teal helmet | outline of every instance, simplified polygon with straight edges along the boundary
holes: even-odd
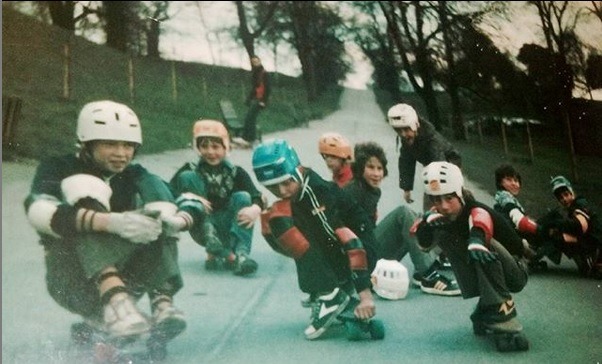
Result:
[[[565,177],[560,175],[558,176],[552,177],[550,183],[553,194],[556,196],[565,189],[569,191],[574,194],[574,191],[571,182]]]
[[[253,152],[252,161],[252,167],[258,182],[265,186],[274,185],[292,178],[298,181],[300,180],[297,168],[300,164],[296,151],[284,140],[280,139],[274,139],[265,142],[257,146]]]

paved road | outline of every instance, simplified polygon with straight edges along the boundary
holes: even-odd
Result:
[[[170,344],[168,363],[428,363],[436,361],[452,363],[602,363],[602,293],[601,282],[579,278],[572,262],[564,261],[547,273],[532,276],[525,290],[515,296],[519,315],[532,345],[531,351],[518,353],[497,353],[491,341],[473,336],[469,317],[477,299],[464,300],[458,297],[429,296],[414,288],[404,300],[396,301],[377,300],[377,314],[386,324],[386,338],[381,341],[347,342],[341,328],[335,328],[321,340],[309,342],[302,335],[310,313],[301,307],[299,301],[303,296],[297,288],[294,265],[292,261],[271,251],[255,228],[253,255],[261,267],[254,277],[240,278],[226,272],[206,272],[203,268],[204,252],[186,235],[180,241],[180,260],[186,286],[176,297],[177,305],[187,312],[189,326],[186,332]],[[43,255],[35,234],[25,220],[22,204],[33,175],[34,165],[3,163],[2,220],[2,363],[86,363],[83,355],[70,344],[68,326],[79,319],[56,305],[45,291]],[[353,142],[373,140],[384,146],[389,159],[390,176],[383,183],[383,195],[379,207],[381,218],[403,200],[396,181],[395,139],[370,91],[347,90],[343,96],[341,110],[324,120],[310,122],[308,127],[277,134],[287,140],[296,148],[303,164],[311,166],[324,176],[330,176],[317,152],[317,141],[320,134],[330,130],[341,132]],[[197,158],[191,150],[180,150],[156,155],[140,157],[139,162],[168,179],[184,161]],[[231,155],[234,162],[250,169],[251,151],[234,150]],[[468,186],[480,200],[490,204],[492,197],[468,181]],[[412,207],[419,208],[422,203],[419,192]],[[148,302],[143,300],[139,306],[148,310]],[[412,271],[411,262],[405,258],[403,262]]]

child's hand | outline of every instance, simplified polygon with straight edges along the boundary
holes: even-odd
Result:
[[[205,208],[208,213],[212,213],[213,209],[212,208],[212,203],[204,197],[198,196],[200,200],[203,204]]]
[[[237,217],[238,225],[248,228],[250,228],[253,226],[254,222],[259,216],[261,212],[261,208],[257,205],[254,204],[250,206],[243,208],[239,211]]]
[[[375,316],[375,306],[373,298],[369,288],[359,293],[360,298],[360,302],[356,307],[354,311],[355,316],[359,319],[363,320],[367,320]]]

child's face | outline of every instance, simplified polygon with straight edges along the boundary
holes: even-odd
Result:
[[[445,195],[441,196],[430,196],[430,201],[435,207],[437,211],[452,221],[455,221],[459,215],[462,211],[463,206],[461,200],[455,193]]]
[[[575,199],[575,195],[570,191],[566,189],[561,192],[559,192],[556,196],[559,202],[563,207],[567,208],[571,206]]]
[[[379,159],[373,156],[367,160],[367,161],[364,167],[363,178],[369,186],[375,188],[379,187],[384,177],[384,171],[383,166]]]
[[[300,186],[299,182],[295,181],[295,180],[291,178],[287,180],[274,185],[269,186],[265,187],[272,193],[276,196],[282,199],[289,199],[299,191]]]
[[[510,193],[514,196],[516,196],[520,193],[521,185],[517,178],[513,176],[507,176],[502,179],[501,184],[502,188]]]
[[[214,140],[208,139],[202,139],[198,145],[198,150],[202,158],[210,165],[216,165],[220,164],[226,155],[226,149],[222,143]]]
[[[401,138],[404,145],[412,145],[417,135],[417,131],[413,131],[410,127],[399,127],[394,129]]]
[[[100,169],[111,174],[120,173],[130,164],[134,156],[136,148],[136,144],[131,142],[108,140],[98,140],[100,141],[95,141],[91,149],[93,159]]]
[[[342,159],[338,157],[326,154],[322,154],[323,159],[324,158],[327,168],[333,172],[334,173],[336,173],[342,169],[345,163],[346,162]]]

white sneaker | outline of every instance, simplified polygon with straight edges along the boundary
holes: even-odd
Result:
[[[110,301],[104,308],[104,320],[107,332],[114,337],[118,337],[133,336],[143,334],[150,330],[150,326],[146,319],[139,311],[130,297],[124,295],[123,297],[115,298]]]
[[[184,313],[172,305],[163,306],[154,310],[153,315],[153,333],[161,335],[165,340],[170,340],[177,336],[185,330],[187,326]]]

